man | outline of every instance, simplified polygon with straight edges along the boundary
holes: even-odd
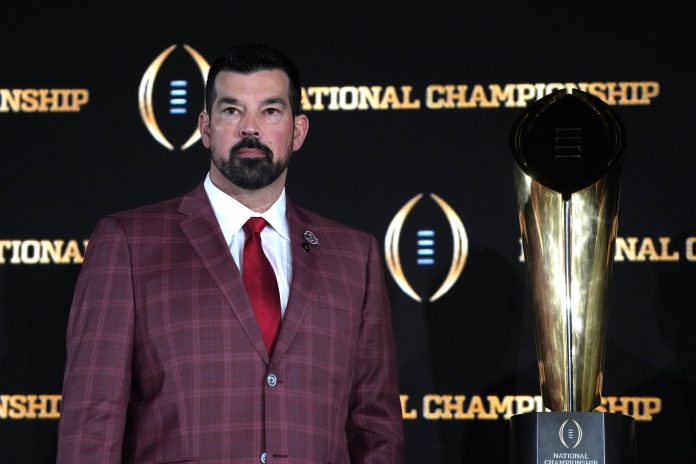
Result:
[[[203,185],[184,197],[104,218],[94,230],[76,289],[67,332],[67,357],[59,435],[58,463],[78,463],[396,463],[402,460],[402,428],[391,323],[378,246],[373,237],[330,221],[286,201],[284,189],[290,156],[301,147],[308,130],[308,118],[300,113],[300,81],[294,65],[282,54],[261,44],[232,48],[212,64],[206,85],[206,109],[198,119],[203,145],[211,151],[211,169]]]

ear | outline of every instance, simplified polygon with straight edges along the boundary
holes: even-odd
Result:
[[[307,116],[303,114],[301,114],[294,117],[294,123],[293,146],[293,151],[298,151],[302,146],[308,131],[309,127],[309,122]]]
[[[210,142],[210,121],[209,116],[204,110],[199,114],[198,121],[198,127],[203,145],[210,150],[211,143]]]

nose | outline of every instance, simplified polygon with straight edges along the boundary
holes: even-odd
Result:
[[[253,114],[246,113],[242,119],[239,126],[240,132],[240,136],[245,137],[259,137],[260,134],[258,121],[256,119]]]

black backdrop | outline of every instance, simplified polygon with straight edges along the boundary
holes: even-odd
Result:
[[[695,462],[694,397],[696,386],[693,287],[696,275],[696,234],[693,84],[696,75],[690,64],[695,35],[685,12],[665,6],[658,8],[629,2],[548,9],[534,4],[504,8],[423,4],[365,9],[354,4],[257,8],[209,3],[183,7],[3,8],[0,48],[0,251],[0,463],[52,463],[63,368],[65,325],[84,243],[98,218],[108,213],[180,195],[202,181],[209,158],[199,141],[183,151],[180,147],[193,131],[202,96],[201,71],[184,44],[209,61],[230,44],[258,40],[280,47],[298,63],[308,95],[310,134],[289,168],[288,195],[301,205],[377,235],[385,247],[388,229],[398,211],[417,194],[424,194],[403,221],[397,248],[403,267],[403,278],[394,277],[384,262],[392,301],[406,432],[407,462],[506,462],[509,414],[523,411],[539,394],[531,316],[519,243],[508,139],[513,122],[525,107],[524,92],[533,89],[537,97],[552,89],[551,83],[594,83],[592,88],[610,100],[609,88],[623,93],[611,102],[628,129],[619,224],[620,243],[607,302],[609,318],[604,389],[608,409],[636,416],[639,462]],[[176,147],[170,151],[154,138],[141,116],[140,107],[148,108],[147,92],[139,99],[139,85],[152,61],[170,46],[176,46],[153,75],[152,108],[160,131]],[[451,218],[461,220],[466,234],[466,263],[449,290],[433,302],[428,301],[446,278],[454,252]],[[379,86],[383,109],[366,99],[367,109],[351,109],[360,86]],[[167,103],[172,80],[187,80],[186,103]],[[467,87],[458,109],[456,99],[442,97],[446,85]],[[416,265],[418,248],[434,249],[433,265]],[[40,89],[67,89],[56,104],[41,96]],[[433,231],[433,245],[418,245],[418,231]],[[401,289],[406,281],[423,301],[419,303]],[[442,199],[454,211],[448,216],[430,194]],[[493,104],[495,87],[511,92]],[[170,107],[186,107],[186,115],[169,115]],[[339,109],[328,109],[333,91]],[[73,103],[79,111],[65,111]]]

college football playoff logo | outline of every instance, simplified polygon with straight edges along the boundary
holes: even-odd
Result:
[[[409,249],[413,257],[412,261],[421,269],[436,266],[439,262],[438,256],[445,255],[450,257],[448,268],[444,279],[437,289],[426,300],[430,302],[434,302],[448,292],[462,273],[468,254],[468,240],[464,225],[454,210],[441,198],[431,192],[430,197],[444,214],[451,233],[451,243],[443,243],[438,238],[437,228],[428,226],[416,227],[414,240],[416,245],[413,250]],[[405,294],[418,302],[422,303],[423,299],[406,277],[404,270],[404,262],[400,248],[402,232],[405,222],[418,202],[423,198],[424,194],[418,194],[406,203],[395,215],[388,228],[385,238],[385,255],[387,266],[393,278]],[[436,223],[438,218],[432,216],[421,218],[421,222]],[[438,273],[431,273],[426,279],[430,285],[433,276]],[[437,254],[438,249],[447,251]]]
[[[568,419],[563,422],[559,429],[559,437],[562,444],[568,449],[574,449],[579,445],[582,439],[583,433],[582,429],[579,423],[573,419]]]
[[[199,140],[200,136],[197,127],[196,120],[201,108],[198,104],[203,102],[203,91],[208,71],[210,67],[206,60],[194,49],[185,43],[182,47],[195,64],[194,69],[181,63],[167,70],[165,78],[156,86],[156,80],[162,69],[165,62],[178,45],[172,45],[159,54],[148,67],[140,82],[138,97],[140,114],[145,125],[154,139],[169,150],[174,150],[175,146],[164,133],[168,132],[174,134],[179,133],[192,134],[179,146],[182,151],[187,149]],[[198,103],[189,111],[192,101]],[[161,130],[165,124],[168,130]],[[198,81],[202,77],[203,85]],[[193,131],[189,132],[193,126]]]

